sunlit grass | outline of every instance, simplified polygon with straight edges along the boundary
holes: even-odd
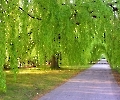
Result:
[[[0,100],[36,100],[34,99],[42,95],[53,89],[61,84],[65,82],[70,78],[74,76],[80,72],[88,68],[89,67],[75,67],[74,65],[73,69],[65,68],[65,67],[59,70],[50,70],[50,68],[43,69],[39,68],[35,69],[37,68],[21,69],[19,69],[19,74],[17,75],[17,79],[15,83],[13,75],[14,76],[10,71],[6,71],[7,90],[7,92],[5,93],[0,93]]]

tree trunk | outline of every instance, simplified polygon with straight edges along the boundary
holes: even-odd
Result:
[[[53,69],[59,69],[60,68],[58,64],[58,59],[54,56],[56,55],[53,55],[51,61],[51,66],[49,66]]]

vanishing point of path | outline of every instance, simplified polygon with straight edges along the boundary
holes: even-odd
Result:
[[[69,81],[54,90],[40,98],[37,100],[120,100],[120,88],[117,84],[111,72],[110,66],[107,63],[105,59],[103,59],[97,63],[87,70],[81,73],[75,77],[71,79],[67,80]],[[106,63],[107,64],[102,64],[102,63]]]

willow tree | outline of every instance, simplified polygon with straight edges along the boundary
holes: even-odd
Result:
[[[0,9],[1,7],[0,14],[0,19],[1,17],[0,22],[0,31],[1,29],[0,34],[1,34],[0,37],[0,55],[1,53],[0,62],[0,92],[1,90],[5,91],[6,90],[6,86],[5,75],[3,72],[3,65],[5,62],[5,50],[6,52],[5,47],[5,34],[6,36],[5,32],[5,28],[4,30],[5,24],[5,20],[4,22],[5,18],[5,12],[3,8],[2,7],[3,4],[0,3]],[[2,13],[1,14],[1,12],[2,12]]]
[[[93,19],[92,21],[92,25],[91,29],[92,31],[92,35],[91,39],[92,37],[91,50],[91,55],[92,53],[91,60],[94,61],[95,61],[100,58],[100,56],[103,52],[106,56],[106,33],[108,36],[109,32],[105,29],[107,28],[108,29],[112,28],[109,26],[111,26],[110,19],[112,18],[113,14],[111,10],[107,4],[108,2],[103,1],[99,0],[96,1],[88,2],[89,8],[88,6],[88,10],[90,14]]]
[[[106,52],[107,58],[112,68],[117,69],[119,72],[120,70],[120,60],[118,56],[120,54],[119,49],[120,51],[119,44],[120,46],[120,41],[119,37],[120,39],[119,30],[120,25],[119,23],[120,19],[119,16],[119,12],[118,14],[120,7],[120,3],[116,1],[116,2],[109,1],[107,4],[107,5],[110,9],[112,13],[111,17],[107,20],[109,20],[109,24],[106,24],[105,26],[106,36],[106,40],[105,38],[106,42]]]
[[[0,84],[0,88],[5,90],[6,87],[5,82],[5,76],[3,72],[3,65],[7,63],[16,75],[18,71],[18,66],[24,66],[31,61],[36,65],[40,65],[44,64],[47,60],[51,59],[51,68],[57,68],[63,65],[86,65],[90,61],[94,61],[98,59],[103,52],[106,55],[109,62],[113,68],[119,68],[120,65],[118,56],[116,56],[120,53],[119,46],[120,41],[119,39],[120,35],[119,34],[119,14],[115,12],[119,11],[119,1],[117,4],[117,8],[115,8],[113,2],[109,0],[104,1],[98,0],[91,1],[87,0],[33,0],[14,0],[10,1],[3,1],[0,6],[2,11],[1,15],[0,15],[2,19],[0,20],[1,26],[0,53],[1,51],[0,66],[0,79],[1,77]],[[115,15],[118,14],[116,19]]]

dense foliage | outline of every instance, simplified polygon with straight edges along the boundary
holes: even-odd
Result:
[[[55,55],[58,59],[59,65],[84,65],[91,61],[95,61],[100,58],[101,54],[105,54],[105,55],[109,62],[112,68],[116,68],[120,70],[120,61],[119,57],[120,53],[120,37],[119,33],[120,29],[120,20],[119,16],[120,2],[109,0],[52,0],[1,0],[0,5],[0,55],[1,53],[0,62],[0,89],[6,90],[5,80],[5,76],[3,72],[3,65],[7,64],[12,70],[16,75],[18,71],[18,66],[22,66],[29,61],[33,61],[37,65],[44,64],[47,60],[51,59],[51,56]]]

